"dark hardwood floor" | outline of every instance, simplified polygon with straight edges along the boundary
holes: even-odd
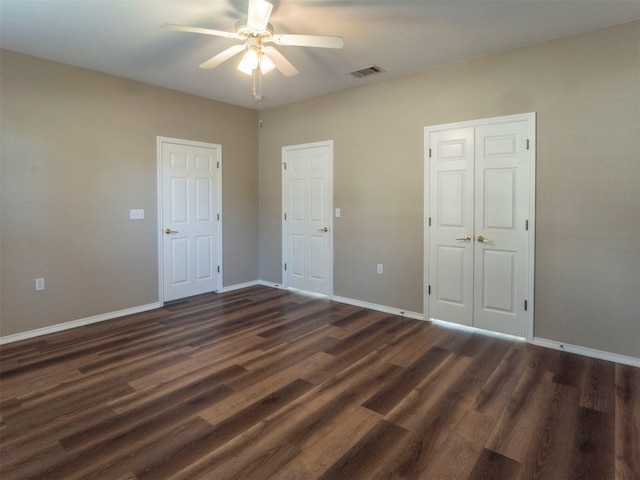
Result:
[[[640,480],[640,369],[537,347],[521,342],[454,329],[266,287],[253,287],[233,292],[199,296],[152,311],[3,346],[1,350],[1,475],[3,479],[142,479],[285,480],[544,479]]]

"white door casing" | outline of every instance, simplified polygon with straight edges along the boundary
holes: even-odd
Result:
[[[221,242],[221,145],[168,138],[158,136],[159,176],[159,224],[160,228],[159,257],[160,303],[190,296],[219,290],[222,285]]]
[[[282,212],[283,264],[283,286],[331,296],[333,292],[333,225],[332,221],[333,199],[333,141],[314,143],[282,147],[282,188],[283,208]]]
[[[535,114],[531,113],[425,128],[425,291],[425,316],[502,333],[533,339],[533,292],[535,189]]]

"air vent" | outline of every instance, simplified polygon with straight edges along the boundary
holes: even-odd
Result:
[[[378,66],[374,65],[371,65],[371,66],[360,69],[349,73],[351,75],[357,78],[361,78],[375,74],[384,72],[384,70]]]

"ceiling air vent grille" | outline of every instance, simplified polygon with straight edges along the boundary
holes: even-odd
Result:
[[[351,75],[357,78],[362,78],[370,75],[384,72],[384,70],[378,66],[374,65],[372,65],[367,67],[348,73]]]

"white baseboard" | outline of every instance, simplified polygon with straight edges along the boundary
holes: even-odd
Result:
[[[255,281],[246,282],[238,284],[223,287],[220,291],[220,293],[224,293],[233,291],[254,286],[259,285],[259,281],[255,279]]]
[[[258,284],[264,286],[280,289],[286,289],[282,284],[271,282],[266,281],[262,280],[258,280]]]
[[[375,304],[358,300],[339,296],[333,295],[329,296],[330,300],[369,309],[391,314],[403,316],[419,320],[424,320],[424,314],[395,308],[382,305]],[[261,285],[281,289],[288,289],[281,284],[260,280],[257,282]],[[304,293],[304,290],[299,292]]]
[[[572,353],[631,366],[636,367],[640,367],[640,358],[631,357],[585,347],[544,339],[538,337],[534,337],[532,344],[561,351],[566,351]]]
[[[162,307],[159,302],[149,304],[125,309],[118,311],[101,314],[85,318],[54,325],[7,336],[0,337],[0,345],[19,341],[41,336],[95,323],[155,309]]]
[[[160,302],[155,302],[150,304],[138,306],[63,323],[16,334],[0,337],[0,345],[11,343],[41,336],[112,319],[156,309],[162,306]],[[595,358],[640,368],[640,358],[632,357],[580,346],[534,337],[532,343],[539,346]],[[334,295],[329,298],[334,301],[419,320],[425,320],[424,314],[419,313]],[[228,292],[257,285],[261,285],[281,289],[285,288],[280,284],[258,280],[229,286],[223,288],[222,292]]]
[[[329,298],[334,301],[347,304],[391,314],[403,316],[414,319],[420,320],[424,320],[424,314],[400,309],[399,309],[386,306],[353,299],[334,295]]]

